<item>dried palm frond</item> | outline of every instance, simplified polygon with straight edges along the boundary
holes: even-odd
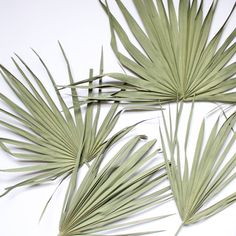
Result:
[[[106,148],[113,143],[117,141],[130,131],[135,126],[130,126],[123,129],[109,137],[120,116],[123,111],[117,111],[119,103],[113,103],[100,126],[98,125],[100,118],[101,104],[96,104],[90,103],[85,106],[85,116],[82,116],[81,106],[75,89],[71,89],[73,105],[72,109],[74,113],[73,115],[56,86],[54,79],[46,65],[37,53],[36,54],[46,70],[61,106],[57,106],[39,78],[33,72],[21,58],[17,56],[26,69],[30,76],[27,76],[23,69],[17,61],[12,59],[27,85],[25,85],[3,66],[0,66],[2,75],[8,85],[23,105],[19,105],[2,93],[0,94],[0,98],[7,106],[9,110],[1,108],[0,112],[5,114],[11,121],[7,122],[1,119],[0,124],[13,134],[20,138],[0,138],[0,144],[3,149],[12,156],[24,163],[24,167],[3,170],[1,171],[16,172],[30,174],[25,180],[18,183],[13,186],[7,187],[2,196],[17,187],[37,185],[61,177],[65,178],[85,163],[89,162],[97,156]],[[70,65],[61,45],[60,46],[65,60],[67,64],[70,82],[73,83],[73,79],[71,71]],[[101,61],[100,74],[103,70],[103,57]],[[93,93],[90,88],[89,94]],[[92,76],[92,70],[89,75]],[[36,83],[37,87],[32,82]]]
[[[109,235],[108,231],[141,224],[156,220],[167,216],[163,216],[131,222],[119,222],[130,218],[129,217],[164,202],[171,198],[170,186],[154,189],[167,179],[165,168],[165,163],[157,164],[147,167],[147,165],[155,157],[159,150],[149,153],[155,143],[155,139],[146,143],[136,150],[134,150],[142,136],[138,136],[133,138],[123,146],[113,158],[103,167],[100,166],[105,157],[104,153],[92,163],[91,167],[84,178],[77,190],[71,185],[68,187],[72,193],[71,198],[66,198],[64,204],[61,216],[60,225],[60,236],[91,235]],[[160,232],[158,231],[150,232],[145,232],[129,234],[127,235],[143,235]],[[155,191],[149,191],[155,189]]]
[[[197,0],[180,0],[179,5],[179,13],[175,10],[173,0],[168,0],[168,9],[165,8],[162,0],[155,1],[151,0],[133,0],[133,3],[142,22],[143,27],[140,26],[125,6],[120,0],[115,0],[126,21],[132,33],[143,50],[138,49],[129,37],[119,22],[110,11],[109,6],[100,1],[109,18],[111,29],[111,46],[119,61],[131,74],[112,73],[107,75],[117,80],[116,82],[109,82],[107,86],[123,90],[96,98],[103,100],[113,100],[127,102],[141,102],[148,103],[169,102],[182,100],[191,102],[194,97],[195,101],[213,101],[235,103],[236,99],[236,91],[230,91],[236,87],[236,80],[234,76],[236,72],[236,63],[231,61],[236,51],[236,44],[234,41],[236,34],[236,29],[233,30],[223,43],[219,45],[223,33],[236,5],[234,4],[233,9],[224,23],[211,40],[209,36],[218,1],[214,1],[204,18],[203,11],[204,0],[200,0],[200,7],[197,6]],[[130,56],[131,59],[118,50],[117,39],[118,38]],[[80,82],[72,84],[78,86]]]
[[[167,172],[173,194],[182,222],[181,228],[183,226],[192,224],[211,216],[221,211],[236,201],[236,192],[214,203],[211,201],[220,193],[227,187],[229,183],[236,179],[236,174],[235,170],[236,164],[236,153],[235,149],[236,139],[236,133],[232,131],[236,121],[236,114],[231,115],[219,129],[219,118],[212,128],[210,135],[206,137],[205,128],[205,121],[202,122],[199,132],[195,148],[193,152],[193,160],[190,168],[190,156],[188,152],[188,147],[193,111],[193,106],[186,126],[187,126],[183,149],[180,142],[184,132],[178,133],[183,103],[177,109],[175,132],[171,131],[173,126],[171,117],[169,129],[164,115],[163,115],[165,131],[165,137],[161,130],[161,137],[164,156],[166,163],[171,162],[171,166],[167,165]],[[206,144],[203,143],[206,138]]]

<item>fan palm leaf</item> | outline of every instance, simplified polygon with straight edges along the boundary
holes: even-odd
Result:
[[[194,97],[195,101],[214,101],[230,103],[235,103],[236,99],[236,94],[233,90],[236,86],[236,80],[234,76],[236,71],[236,63],[231,60],[235,54],[236,50],[236,44],[234,41],[236,34],[236,29],[233,30],[220,46],[220,41],[227,24],[235,8],[235,3],[230,14],[213,38],[209,36],[218,1],[213,1],[205,17],[203,15],[203,10],[204,0],[200,0],[200,6],[198,7],[197,0],[179,0],[179,13],[175,10],[173,0],[168,0],[168,9],[165,8],[162,0],[133,0],[133,3],[142,22],[143,27],[140,26],[121,0],[115,0],[126,21],[131,32],[137,41],[141,49],[137,48],[122,27],[119,22],[111,12],[108,5],[100,1],[109,18],[111,29],[111,45],[113,50],[119,61],[131,74],[112,73],[106,74],[119,82],[108,82],[108,86],[118,89],[122,86],[122,90],[114,93],[107,94],[97,98],[103,100],[113,100],[127,102],[142,102],[147,103],[170,102],[182,100],[191,102]],[[128,57],[118,50],[117,38],[119,39],[130,57]],[[78,86],[80,82],[72,84]]]
[[[88,103],[85,108],[85,116],[82,116],[82,108],[75,89],[71,88],[73,106],[71,110],[68,106],[60,93],[57,89],[55,81],[49,70],[39,55],[35,52],[49,76],[50,80],[58,99],[60,106],[56,104],[43,84],[24,61],[18,55],[17,57],[21,64],[14,59],[13,60],[25,83],[25,85],[8,70],[4,66],[0,65],[2,75],[8,85],[23,105],[19,105],[2,93],[0,94],[0,98],[9,109],[0,108],[0,112],[6,115],[11,121],[7,122],[1,119],[0,124],[11,133],[19,138],[0,138],[0,144],[3,149],[13,157],[24,163],[24,167],[2,170],[3,171],[30,174],[30,177],[12,186],[6,188],[2,196],[15,188],[28,185],[29,186],[40,184],[61,177],[66,178],[76,169],[98,156],[100,152],[107,148],[112,144],[117,141],[130,131],[134,126],[127,127],[119,131],[112,136],[110,135],[123,110],[118,111],[119,103],[115,102],[111,106],[101,125],[98,125],[100,120],[101,104]],[[61,45],[59,44],[68,68],[69,82],[73,83],[73,79],[69,62]],[[103,55],[101,59],[100,74],[103,70]],[[24,66],[29,76],[23,70],[22,65]],[[90,95],[93,91],[90,88],[88,92]],[[89,74],[92,76],[92,69]]]
[[[171,166],[167,165],[167,172],[173,194],[180,216],[182,220],[182,224],[180,228],[185,225],[190,225],[213,215],[224,209],[236,201],[236,192],[212,204],[211,201],[214,198],[226,188],[230,182],[236,179],[235,166],[236,168],[236,154],[234,146],[236,143],[236,133],[232,131],[236,121],[236,113],[232,114],[219,129],[219,118],[215,123],[208,137],[205,137],[205,121],[202,122],[199,132],[193,156],[192,164],[190,169],[189,160],[188,147],[193,111],[193,105],[188,121],[183,149],[181,148],[180,139],[178,132],[183,104],[177,109],[176,122],[176,127],[174,132],[172,132],[172,119],[170,119],[170,128],[168,129],[167,121],[164,115],[165,137],[161,129],[161,137],[164,156],[166,163],[171,162]],[[204,144],[204,138],[206,138],[206,144]],[[184,162],[184,166],[180,164]]]
[[[165,169],[165,163],[157,164],[151,167],[146,166],[155,157],[159,150],[149,153],[155,143],[155,140],[150,141],[135,150],[134,149],[144,136],[137,136],[128,141],[108,163],[103,167],[100,166],[104,158],[104,152],[93,162],[91,166],[78,189],[76,190],[70,184],[68,188],[72,188],[73,193],[70,199],[66,198],[65,200],[60,222],[60,236],[77,235],[108,235],[109,231],[148,222],[162,218],[167,216],[156,217],[149,219],[142,220],[125,223],[119,222],[127,219],[131,216],[149,208],[157,205],[171,198],[170,188],[169,186],[156,189],[150,193],[150,191],[161,184],[168,178]],[[128,235],[144,235],[159,232],[146,232],[130,234]]]

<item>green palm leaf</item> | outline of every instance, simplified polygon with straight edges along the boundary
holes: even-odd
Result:
[[[187,152],[193,112],[193,105],[189,118],[185,138],[184,149],[181,149],[180,138],[180,134],[178,134],[178,128],[180,121],[183,104],[181,103],[177,110],[176,121],[176,128],[174,134],[171,128],[168,129],[166,120],[164,116],[165,137],[162,130],[161,133],[162,147],[166,163],[171,162],[171,166],[167,165],[167,172],[173,194],[182,222],[181,227],[185,225],[190,225],[213,215],[224,209],[236,201],[236,193],[234,193],[213,204],[210,201],[227,187],[229,183],[236,179],[235,166],[236,168],[236,153],[234,147],[236,140],[236,133],[232,131],[236,121],[236,113],[232,114],[219,129],[219,118],[214,125],[209,136],[205,137],[205,121],[203,121],[200,128],[194,153],[191,169],[189,165],[189,156]],[[170,118],[170,128],[173,127],[172,120]],[[204,144],[204,137],[206,140],[206,144]],[[184,166],[180,164],[184,162]]]
[[[8,110],[1,108],[0,112],[5,114],[10,119],[10,123],[0,119],[0,125],[19,138],[0,138],[0,145],[4,150],[19,161],[24,163],[23,167],[4,170],[1,171],[24,173],[31,176],[12,186],[6,188],[5,192],[2,196],[17,187],[37,185],[61,177],[65,178],[71,174],[73,170],[77,169],[84,164],[89,162],[100,154],[105,149],[117,141],[130,131],[134,126],[130,126],[123,129],[116,133],[112,136],[110,135],[120,116],[123,111],[117,111],[119,103],[115,102],[111,106],[101,125],[98,125],[100,113],[100,104],[88,103],[85,108],[85,115],[83,118],[80,103],[76,89],[71,88],[71,92],[73,105],[72,110],[68,107],[62,96],[56,87],[56,83],[48,68],[38,54],[36,53],[47,73],[61,106],[57,106],[40,80],[19,56],[17,57],[30,76],[26,75],[21,64],[14,59],[12,59],[25,82],[23,83],[4,67],[0,65],[2,75],[6,82],[22,104],[24,106],[19,105],[1,93],[0,98],[7,106]],[[73,83],[73,79],[69,62],[61,45],[59,44],[68,68],[69,83]],[[103,55],[101,59],[100,74],[103,73]],[[89,94],[92,94],[92,89],[89,89]],[[92,76],[92,69],[89,74]],[[73,110],[74,115],[70,112]]]
[[[146,166],[157,154],[159,150],[149,153],[155,143],[155,139],[146,143],[136,150],[133,150],[139,142],[142,136],[137,136],[125,144],[115,156],[111,158],[109,162],[103,167],[100,166],[104,158],[104,153],[92,163],[91,167],[87,173],[78,189],[71,189],[75,186],[69,186],[73,193],[70,199],[66,198],[61,216],[60,225],[60,236],[75,235],[107,235],[108,231],[144,223],[162,218],[167,216],[158,217],[126,223],[119,222],[125,220],[131,216],[167,200],[171,198],[170,187],[162,187],[151,192],[148,192],[165,181],[167,177],[165,170],[165,163],[157,164],[151,167]],[[128,235],[144,235],[159,232],[146,232],[131,234]]]
[[[179,7],[179,12],[175,11],[173,0],[168,0],[168,9],[165,8],[162,0],[132,0],[144,27],[139,26],[135,19],[124,5],[121,0],[115,0],[126,21],[130,30],[143,50],[138,49],[127,35],[122,26],[109,10],[109,6],[104,4],[100,1],[109,18],[111,29],[111,46],[120,63],[133,74],[129,75],[117,73],[112,73],[108,75],[120,82],[109,82],[108,86],[116,88],[124,87],[122,91],[102,96],[96,99],[107,100],[111,100],[127,102],[140,102],[149,103],[168,102],[181,100],[190,101],[194,98],[197,101],[213,101],[235,103],[236,99],[236,93],[230,91],[236,87],[236,80],[234,76],[236,72],[236,63],[231,61],[236,51],[236,44],[234,41],[236,34],[236,29],[233,30],[223,43],[219,45],[223,33],[236,5],[233,6],[232,10],[227,19],[211,40],[209,36],[218,1],[213,1],[212,4],[205,17],[203,17],[203,10],[204,0],[199,1],[201,6],[197,7],[197,0],[180,0]],[[130,56],[128,57],[118,50],[117,39],[118,38]],[[76,85],[80,84],[80,82],[73,84]]]

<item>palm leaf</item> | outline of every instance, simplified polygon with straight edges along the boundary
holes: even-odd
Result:
[[[197,7],[197,0],[180,0],[179,5],[179,12],[177,13],[174,7],[172,0],[168,0],[168,9],[165,8],[162,0],[155,1],[153,0],[132,0],[144,27],[139,26],[139,25],[121,0],[115,0],[126,21],[132,34],[133,34],[142,50],[136,47],[122,27],[119,22],[110,11],[109,6],[100,2],[109,18],[111,29],[111,46],[120,63],[132,74],[128,75],[116,73],[106,74],[120,82],[109,82],[108,85],[118,89],[123,85],[123,90],[119,92],[107,94],[97,98],[101,100],[111,100],[127,102],[141,102],[148,103],[169,102],[182,100],[191,101],[194,97],[195,101],[213,101],[231,103],[235,103],[236,99],[236,93],[230,91],[236,87],[236,80],[234,76],[236,72],[236,63],[231,61],[236,51],[236,44],[234,41],[236,34],[236,29],[233,30],[223,43],[219,45],[223,33],[236,5],[234,5],[228,17],[216,34],[210,40],[209,35],[218,1],[213,1],[212,4],[205,17],[203,17],[203,10],[204,0],[199,1],[201,6]],[[130,56],[131,59],[118,50],[117,39],[118,38]],[[78,86],[80,82],[72,84]]]
[[[38,54],[36,53],[47,73],[58,99],[60,106],[56,104],[40,80],[22,59],[18,56],[20,63],[13,59],[13,61],[24,80],[25,84],[15,77],[11,72],[1,65],[1,73],[6,82],[22,104],[24,106],[19,105],[1,93],[0,98],[7,106],[8,110],[1,108],[0,112],[5,114],[11,120],[8,122],[0,119],[0,125],[19,138],[0,138],[0,144],[3,149],[13,157],[24,163],[23,167],[4,170],[1,171],[24,173],[31,176],[12,186],[6,188],[4,195],[15,188],[28,185],[29,186],[40,184],[61,177],[65,178],[71,174],[74,170],[89,162],[99,155],[102,151],[117,141],[130,131],[134,126],[130,126],[123,129],[111,136],[112,131],[116,124],[122,112],[117,110],[120,103],[116,102],[110,105],[110,109],[99,127],[100,107],[102,105],[91,103],[85,105],[85,117],[82,116],[80,101],[76,89],[71,88],[73,107],[70,109],[57,89],[55,81],[48,68]],[[70,82],[74,82],[69,62],[61,45],[59,44],[68,68],[68,74]],[[100,74],[103,70],[103,55],[101,61]],[[93,90],[89,88],[89,94],[92,94]],[[27,72],[22,69],[23,65]],[[89,74],[92,76],[92,69]],[[96,110],[95,119],[93,116]],[[73,115],[70,110],[73,110]]]
[[[156,187],[167,179],[165,168],[165,163],[157,164],[151,167],[146,166],[156,155],[158,150],[151,153],[148,153],[155,143],[155,140],[147,142],[137,150],[133,150],[139,142],[142,136],[138,136],[133,138],[123,146],[117,154],[102,168],[101,164],[104,158],[104,153],[92,163],[91,167],[88,171],[81,184],[77,190],[73,189],[73,193],[72,198],[65,200],[65,205],[61,214],[60,227],[60,236],[69,235],[107,235],[108,231],[144,223],[162,218],[167,216],[156,217],[148,219],[124,223],[119,222],[127,219],[131,216],[158,204],[170,199],[171,195],[169,186],[150,192],[149,191]],[[128,235],[144,235],[158,232],[144,232]],[[70,184],[68,188],[73,188]]]
[[[168,129],[166,120],[164,116],[164,123],[166,138],[163,135],[163,131],[161,130],[162,147],[166,163],[171,162],[171,166],[167,165],[167,172],[173,194],[180,216],[182,220],[182,224],[180,228],[185,225],[190,225],[213,215],[224,209],[236,201],[236,192],[220,200],[216,203],[212,204],[212,199],[222,192],[228,185],[231,182],[236,178],[235,168],[236,166],[236,153],[234,147],[236,140],[236,133],[232,131],[236,121],[236,113],[232,114],[219,129],[219,118],[214,125],[209,136],[205,137],[205,121],[202,122],[198,136],[193,157],[192,167],[189,166],[189,156],[187,151],[193,113],[194,108],[192,107],[188,122],[186,131],[184,149],[181,149],[180,138],[180,134],[178,134],[178,127],[180,122],[183,103],[177,108],[176,123],[176,128],[174,133]],[[170,120],[170,127],[173,126],[171,118]],[[203,139],[206,138],[206,143],[205,145]],[[230,153],[231,150],[233,154]]]

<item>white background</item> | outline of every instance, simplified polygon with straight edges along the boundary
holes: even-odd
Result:
[[[110,36],[108,20],[97,0],[37,0],[0,0],[0,27],[1,31],[0,42],[0,62],[13,71],[16,72],[10,58],[15,52],[22,56],[40,77],[47,88],[51,89],[48,79],[40,64],[29,48],[33,47],[43,57],[55,77],[58,84],[67,84],[66,67],[57,44],[57,40],[61,41],[71,62],[76,81],[87,77],[89,68],[98,68],[101,48],[103,44],[105,57],[105,72],[112,72],[121,70],[115,57],[110,48]],[[0,199],[0,236],[56,236],[58,232],[58,224],[61,206],[67,185],[66,181],[56,193],[40,225],[38,221],[44,205],[57,185],[57,182],[38,187],[19,189]],[[205,236],[209,235],[220,236],[236,236],[236,204],[217,215],[205,221],[183,229],[179,235],[185,236],[189,235],[194,236],[200,235]],[[132,230],[137,231],[167,229],[165,233],[159,235],[170,236],[179,228],[180,220],[173,201],[145,213],[142,217],[154,216],[171,213],[177,214],[164,220],[137,227]],[[137,127],[129,136],[146,133],[150,138],[158,138],[157,146],[161,146],[158,136],[158,122],[161,113],[156,112],[136,113],[125,114],[120,120],[117,130],[125,126],[146,118],[156,118]],[[220,0],[214,21],[213,33],[220,27],[236,0]],[[196,137],[200,122],[216,104],[201,103],[196,105],[193,138]],[[3,192],[5,187],[15,183],[17,175],[0,173],[0,192]],[[0,151],[0,169],[17,166],[8,155]],[[236,26],[236,13],[229,22],[225,36]],[[1,80],[0,91],[15,99],[9,89]],[[111,7],[122,23],[123,20],[116,7],[114,0],[108,0]],[[207,118],[208,129],[219,114]],[[134,14],[135,11],[131,0],[128,0],[126,5]],[[236,190],[236,182],[221,196]],[[206,1],[205,9],[207,9],[211,1]],[[0,136],[4,135],[4,131],[1,131]]]

